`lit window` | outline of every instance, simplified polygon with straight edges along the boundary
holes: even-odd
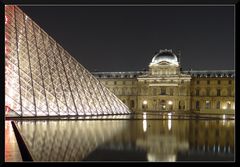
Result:
[[[231,109],[231,102],[229,100],[227,103],[227,109]]]
[[[205,104],[206,109],[210,109],[211,108],[211,104],[210,101],[206,101],[206,106]]]

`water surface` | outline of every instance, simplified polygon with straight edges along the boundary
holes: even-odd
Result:
[[[35,161],[158,161],[162,162],[177,161],[234,161],[234,132],[235,120],[206,120],[196,119],[192,120],[188,119],[171,119],[171,116],[166,119],[158,119],[150,120],[143,116],[143,119],[135,120],[72,120],[36,120],[16,121],[16,124],[26,143],[29,150]]]

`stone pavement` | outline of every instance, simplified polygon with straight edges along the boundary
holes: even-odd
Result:
[[[11,121],[7,121],[6,119],[5,124],[5,162],[22,162],[22,158],[21,155],[16,138],[11,124]]]

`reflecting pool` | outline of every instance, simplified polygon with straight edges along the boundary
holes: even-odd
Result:
[[[158,161],[162,162],[187,161],[234,161],[234,134],[235,120],[201,120],[197,119],[191,120],[180,120],[168,118],[169,119],[149,120],[144,118],[141,120],[112,120],[47,120],[35,120],[15,121],[16,124],[29,150],[33,157],[34,161]]]

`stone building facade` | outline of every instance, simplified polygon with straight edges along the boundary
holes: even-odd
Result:
[[[177,55],[171,50],[164,49],[155,54],[150,63],[148,71],[115,72],[93,72],[94,76],[96,77],[129,107],[133,112],[167,112],[171,111],[176,112],[182,111],[187,112],[216,113],[223,114],[234,114],[235,110],[235,105],[234,70],[203,71],[185,71],[181,70],[180,61],[180,55]]]

